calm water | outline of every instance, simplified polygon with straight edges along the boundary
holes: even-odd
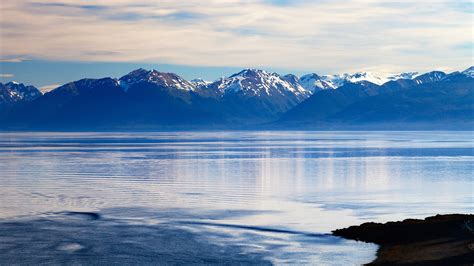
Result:
[[[354,265],[371,261],[374,257],[377,246],[329,236],[331,230],[370,221],[384,221],[423,217],[439,213],[472,213],[474,198],[473,167],[474,163],[473,132],[169,132],[164,133],[0,133],[0,263],[18,262],[23,263],[152,263],[158,260],[167,263],[286,263]]]

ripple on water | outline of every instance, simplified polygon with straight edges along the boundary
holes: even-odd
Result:
[[[473,201],[472,188],[473,154],[472,133],[460,132],[187,132],[135,133],[0,133],[0,219],[0,260],[13,261],[20,259],[28,265],[52,259],[57,263],[80,262],[87,265],[88,257],[110,262],[137,263],[131,259],[140,255],[143,262],[151,262],[155,255],[165,262],[215,262],[219,256],[240,261],[323,264],[334,259],[350,264],[370,261],[375,251],[374,246],[365,246],[318,234],[371,220],[381,222],[426,216],[441,213],[470,211]],[[121,252],[127,256],[124,261],[115,260],[110,256]],[[39,254],[28,262],[29,254]],[[354,258],[355,250],[361,257]],[[20,216],[28,220],[17,221]],[[197,261],[188,260],[195,255]]]
[[[106,264],[138,264],[148,263],[181,264],[193,263],[212,264],[261,264],[284,263],[329,264],[336,256],[340,263],[358,264],[370,261],[376,249],[375,245],[346,240],[326,234],[307,234],[303,232],[239,225],[232,226],[198,222],[178,223],[168,219],[155,224],[137,220],[130,222],[126,220],[106,218],[94,220],[85,217],[79,219],[65,213],[60,213],[38,219],[24,219],[0,223],[0,262],[14,262],[18,264],[93,264],[99,261]]]

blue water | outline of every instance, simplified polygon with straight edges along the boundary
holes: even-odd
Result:
[[[163,263],[309,264],[354,265],[369,262],[375,257],[376,245],[341,239],[330,235],[331,230],[370,221],[381,222],[411,218],[421,218],[440,213],[470,213],[474,202],[473,163],[473,133],[469,132],[188,132],[144,133],[0,133],[0,263],[22,263],[26,264],[49,263]]]

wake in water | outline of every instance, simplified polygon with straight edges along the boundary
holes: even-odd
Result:
[[[328,258],[338,257],[342,261],[353,262],[354,258],[347,257],[347,248],[356,243],[326,234],[314,234],[297,231],[240,225],[223,224],[208,222],[183,220],[179,221],[168,220],[154,221],[112,219],[93,212],[74,212],[66,211],[44,215],[42,218],[6,221],[0,222],[0,261],[7,263],[26,264],[93,264],[98,262],[106,264],[152,264],[158,262],[165,264],[245,264],[255,264],[266,265],[280,262],[293,263],[304,261],[315,262],[313,258],[301,250],[294,250],[289,243],[288,238],[297,238],[301,242],[314,248],[312,256],[320,256],[319,262],[328,262]],[[360,244],[366,247],[367,255],[372,252],[368,244]]]
[[[264,259],[264,254],[253,252],[237,245],[221,245],[212,242],[209,238],[216,237],[215,233],[208,231],[197,233],[181,228],[167,224],[148,225],[144,224],[132,224],[117,220],[99,219],[100,215],[95,213],[66,212],[53,217],[38,219],[4,222],[0,223],[0,260],[4,263],[27,264],[35,265],[40,263],[63,264],[94,264],[98,262],[102,264],[152,264],[158,261],[165,264],[208,263],[250,263],[271,264],[268,260]]]

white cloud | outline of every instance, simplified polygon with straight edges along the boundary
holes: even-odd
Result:
[[[0,3],[0,27],[0,57],[5,58],[24,56],[30,58],[57,60],[149,62],[210,66],[223,66],[276,67],[331,72],[360,70],[383,66],[388,71],[413,70],[424,71],[440,66],[446,70],[456,69],[472,64],[472,49],[455,49],[461,44],[472,43],[472,13],[453,5],[456,1],[376,1],[372,0],[332,1],[287,1],[283,4],[269,4],[273,1],[242,0],[176,1],[138,1],[126,0],[112,1],[96,0],[84,2],[69,0],[51,1],[47,0],[23,1],[5,0]]]
[[[25,59],[23,58],[0,58],[0,62],[16,63],[19,63],[25,61]]]
[[[12,74],[6,74],[0,73],[0,78],[10,78],[15,76]]]
[[[59,87],[60,86],[62,85],[59,84],[50,84],[52,85],[48,85],[40,87],[39,89],[43,94],[55,89]]]

